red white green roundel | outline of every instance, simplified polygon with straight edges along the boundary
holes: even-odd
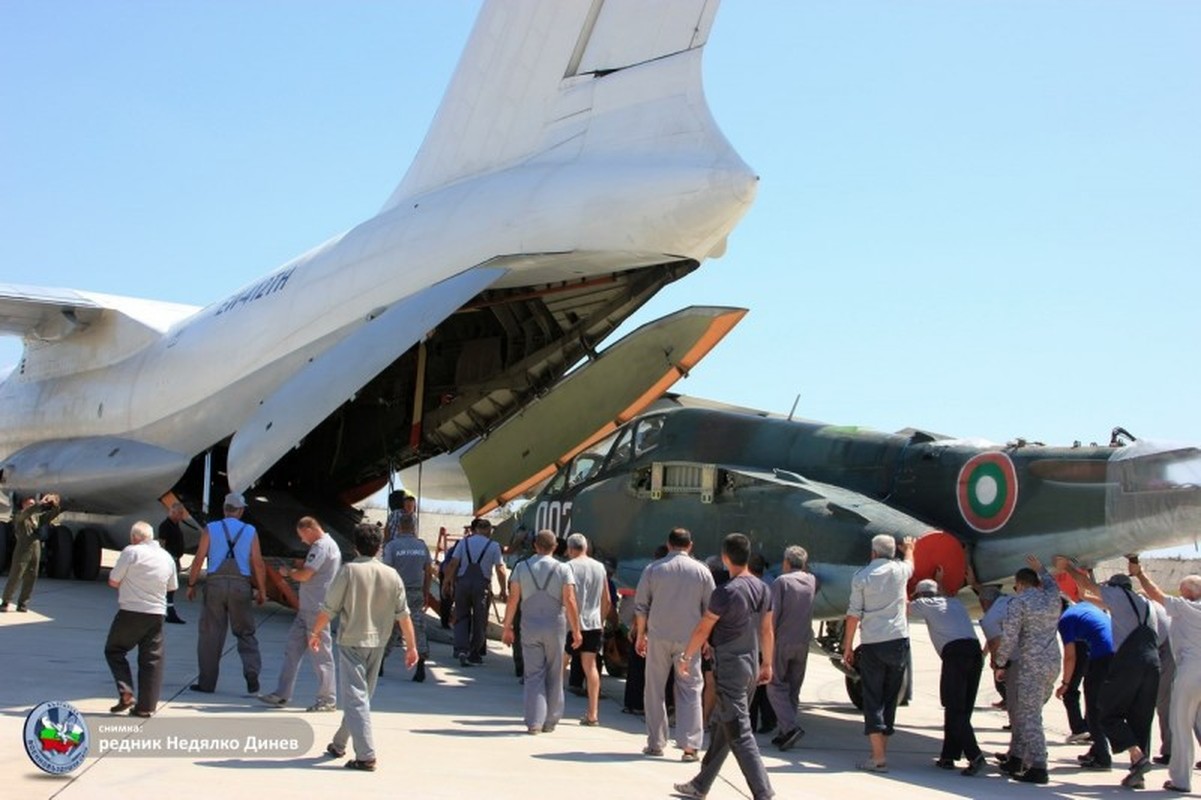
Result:
[[[1016,505],[1018,493],[1018,484],[1015,469],[1008,455],[1002,452],[987,452],[974,456],[960,470],[957,485],[957,498],[960,511],[967,524],[977,531],[987,533],[995,531],[1004,526],[1011,517]]]

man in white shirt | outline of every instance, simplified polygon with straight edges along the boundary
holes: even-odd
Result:
[[[587,712],[580,722],[586,726],[595,726],[598,720],[600,677],[597,661],[597,655],[603,643],[603,621],[609,614],[609,600],[607,576],[604,565],[587,555],[588,544],[586,536],[574,532],[567,539],[568,565],[575,577],[575,589],[583,642],[579,649],[582,669],[586,680],[588,705]],[[569,665],[573,650],[571,643],[566,642],[566,661]]]
[[[166,594],[178,587],[174,560],[154,539],[154,529],[149,523],[139,521],[132,526],[130,534],[131,544],[123,550],[109,575],[109,585],[118,590],[118,611],[112,623],[105,645],[105,656],[116,683],[119,696],[117,704],[110,708],[111,713],[120,713],[128,709],[133,716],[150,717],[156,709],[162,682],[161,666],[164,658],[163,624],[167,609]],[[126,655],[134,647],[138,647],[138,693],[134,695],[132,673]]]
[[[860,631],[861,647],[858,667],[863,689],[865,729],[871,748],[871,756],[859,764],[860,769],[873,772],[886,772],[887,737],[893,735],[897,700],[903,686],[906,667],[909,661],[909,634],[906,614],[907,584],[914,571],[913,554],[915,539],[907,536],[901,543],[902,560],[896,560],[896,539],[888,533],[873,537],[871,544],[872,561],[852,577],[850,603],[845,620],[843,659],[847,667],[855,667],[857,661],[853,645],[856,629]]]

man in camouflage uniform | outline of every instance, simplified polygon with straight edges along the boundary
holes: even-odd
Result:
[[[1009,603],[995,660],[997,680],[1007,680],[1006,668],[1011,657],[1019,660],[1022,668],[1016,677],[1017,699],[1012,699],[1013,746],[1010,758],[1003,767],[1014,779],[1022,782],[1044,784],[1048,782],[1046,741],[1042,718],[1043,706],[1051,696],[1062,663],[1057,637],[1061,605],[1058,584],[1037,558],[1030,554],[1027,558],[1028,567],[1017,570],[1015,581],[1018,592]]]
[[[38,531],[43,527],[50,524],[61,512],[58,495],[46,494],[40,502],[29,496],[23,501],[21,509],[14,515],[13,526],[16,541],[9,572],[9,577],[4,589],[0,612],[8,611],[8,606],[16,589],[20,586],[17,611],[26,612],[31,594],[38,575],[41,556],[41,542]]]

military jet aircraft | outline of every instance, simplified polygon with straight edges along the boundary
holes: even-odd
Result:
[[[131,520],[161,514],[161,502],[176,497],[198,516],[227,490],[248,491],[249,517],[274,538],[264,550],[292,548],[294,518],[310,512],[339,528],[357,518],[351,506],[385,486],[394,470],[474,441],[540,397],[659,290],[724,252],[726,238],[755,197],[756,177],[721,134],[707,107],[701,83],[701,57],[717,10],[718,0],[674,0],[670,3],[598,3],[591,0],[490,0],[483,7],[433,124],[401,184],[376,216],[203,308],[61,289],[0,285],[0,332],[24,337],[24,358],[0,386],[0,491],[23,494],[54,490],[79,531],[55,527],[49,547],[51,575],[95,578],[102,544],[120,548]],[[667,348],[691,353],[694,340]]]
[[[549,528],[562,538],[576,530],[589,536],[598,557],[615,561],[617,584],[630,589],[671,527],[684,526],[692,531],[696,555],[717,555],[722,537],[735,530],[746,534],[770,562],[778,566],[785,545],[804,545],[820,585],[814,617],[835,620],[846,613],[851,575],[868,561],[871,538],[880,533],[917,538],[915,583],[943,566],[945,587],[955,592],[963,586],[967,556],[982,582],[1006,578],[1025,564],[1025,554],[1072,554],[1084,564],[1193,539],[1201,532],[1201,449],[1162,447],[1117,434],[1107,446],[1050,447],[1018,440],[1003,446],[910,430],[892,434],[778,416],[670,397],[665,405],[635,418],[565,461],[550,480],[497,537]]]

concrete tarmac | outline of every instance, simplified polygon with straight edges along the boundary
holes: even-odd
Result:
[[[642,756],[645,737],[642,718],[621,713],[623,681],[605,675],[599,727],[579,726],[585,700],[568,694],[566,718],[552,734],[528,736],[521,721],[522,695],[506,648],[493,641],[485,665],[460,669],[446,644],[434,642],[428,681],[415,685],[402,672],[399,650],[387,664],[372,707],[379,768],[375,773],[354,772],[322,754],[342,715],[304,713],[316,689],[310,665],[303,663],[292,707],[276,711],[247,696],[232,635],[228,640],[216,694],[191,693],[187,687],[197,678],[196,645],[199,602],[179,604],[187,625],[166,625],[166,675],[156,723],[173,722],[186,730],[226,720],[238,736],[252,732],[285,714],[314,728],[313,746],[304,755],[283,759],[250,755],[213,758],[91,754],[79,769],[65,776],[45,775],[29,761],[21,742],[25,716],[41,700],[67,700],[84,713],[95,741],[100,724],[146,725],[146,721],[108,714],[116,694],[102,651],[116,606],[116,593],[105,584],[40,579],[28,613],[0,613],[0,779],[0,797],[86,799],[178,796],[183,792],[209,798],[377,796],[423,798],[570,798],[574,800],[673,797],[672,784],[690,779],[698,767],[679,762],[680,750],[669,749],[661,759]],[[758,738],[778,798],[917,797],[1083,797],[1130,796],[1117,785],[1126,771],[1082,772],[1072,766],[1082,746],[1061,744],[1068,731],[1061,703],[1048,702],[1044,716],[1051,747],[1051,784],[1041,787],[1010,783],[990,765],[985,775],[969,778],[933,767],[941,739],[941,709],[937,701],[939,662],[923,626],[913,626],[916,683],[913,702],[898,712],[898,734],[891,740],[888,775],[865,774],[854,767],[867,753],[861,717],[846,698],[842,676],[824,659],[812,658],[802,699],[807,736],[789,753],[778,753],[765,733]],[[292,612],[270,603],[255,612],[263,659],[262,692],[273,691]],[[985,753],[1005,750],[1004,715],[989,707],[997,697],[986,674],[974,720]],[[734,759],[729,758],[709,797],[716,800],[750,797]],[[1167,771],[1156,767],[1146,785],[1158,795]]]

